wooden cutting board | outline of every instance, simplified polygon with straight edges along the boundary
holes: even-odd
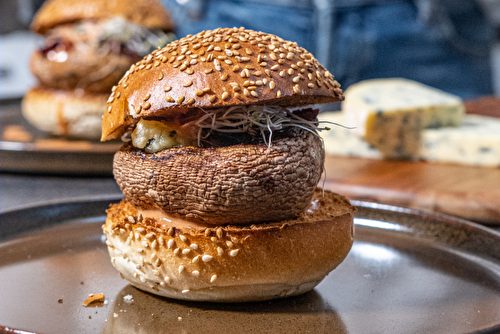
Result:
[[[500,225],[500,168],[491,168],[420,162],[379,160],[347,157],[327,156],[325,165],[326,171],[325,188],[343,194],[350,199],[363,200],[448,214],[489,225]]]

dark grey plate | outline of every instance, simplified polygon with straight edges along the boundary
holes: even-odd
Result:
[[[23,118],[19,102],[15,101],[7,105],[0,104],[0,171],[30,173],[70,174],[87,175],[112,175],[113,154],[121,147],[121,142],[114,141],[106,142],[67,139],[60,137],[51,136],[33,127]],[[12,131],[15,128],[19,130]]]
[[[118,198],[102,198],[50,204],[0,214],[0,322],[4,331],[13,332],[10,328],[18,328],[28,331],[47,333],[285,333],[449,333],[492,332],[500,331],[500,234],[481,226],[447,217],[427,214],[417,211],[361,202],[354,203],[360,208],[356,220],[356,241],[347,259],[314,290],[301,296],[275,301],[240,304],[223,304],[182,302],[156,297],[132,288],[120,277],[110,263],[100,226],[104,222],[105,209]],[[106,294],[107,304],[86,308],[81,305],[89,293]],[[123,297],[131,295],[134,300],[128,304]]]

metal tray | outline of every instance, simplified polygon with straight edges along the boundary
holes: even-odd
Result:
[[[353,202],[359,209],[356,218],[356,241],[346,260],[312,291],[300,296],[272,301],[236,304],[218,304],[175,301],[150,295],[128,285],[111,265],[101,229],[109,203],[119,201],[118,197],[84,199],[21,209],[0,214],[0,332],[17,333],[13,328],[42,333],[155,333],[168,331],[174,333],[480,333],[500,331],[500,234],[488,228],[445,216],[432,215],[419,211],[362,202]],[[90,293],[105,293],[107,302],[96,307],[83,307],[82,303]]]
[[[32,173],[69,174],[96,175],[111,175],[113,158],[114,154],[120,147],[122,143],[118,141],[105,142],[82,140],[75,140],[52,136],[36,129],[23,119],[20,107],[20,101],[15,101],[7,105],[0,105],[0,171]]]

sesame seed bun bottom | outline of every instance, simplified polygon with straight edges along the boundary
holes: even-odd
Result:
[[[323,278],[343,261],[352,246],[354,233],[353,216],[356,209],[342,196],[326,191],[317,190],[308,208],[297,219],[271,223],[240,226],[212,226],[196,224],[189,226],[172,222],[147,217],[125,200],[109,207],[107,220],[103,226],[112,263],[122,276],[137,288],[155,294],[175,299],[218,302],[240,302],[265,300],[301,294],[314,288]]]
[[[86,93],[78,94],[72,90],[53,90],[40,87],[36,87],[29,90],[23,98],[21,107],[24,118],[32,125],[40,130],[54,135],[93,140],[98,140],[100,136],[101,130],[102,117],[106,109],[106,102],[108,98],[108,94],[94,94]]]

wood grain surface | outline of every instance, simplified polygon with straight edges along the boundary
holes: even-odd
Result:
[[[500,225],[500,169],[457,165],[420,162],[379,160],[347,157],[327,156],[326,161],[326,175],[325,188],[343,194],[350,199],[363,200],[448,214],[489,225]]]

